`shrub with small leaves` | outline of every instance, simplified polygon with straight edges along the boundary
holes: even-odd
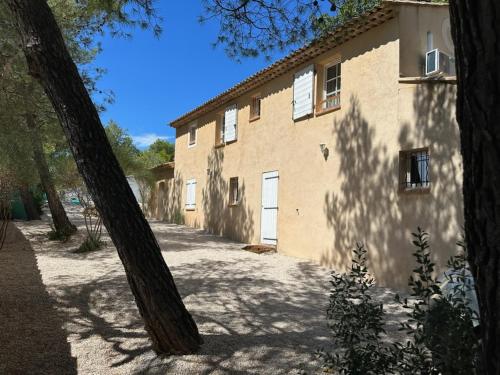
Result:
[[[66,230],[56,230],[54,226],[51,223],[50,228],[51,226],[51,231],[47,233],[47,236],[50,241],[59,241],[64,242],[68,241],[68,240],[74,232],[73,228],[69,228]]]
[[[91,236],[88,236],[80,246],[73,252],[78,253],[84,253],[93,251],[98,250],[105,245],[105,242]]]
[[[383,304],[372,300],[369,291],[374,285],[374,280],[368,273],[366,265],[366,250],[363,245],[358,243],[353,251],[352,267],[347,274],[332,272],[331,290],[327,312],[328,325],[334,334],[333,343],[337,350],[333,353],[328,353],[323,350],[317,352],[324,361],[324,370],[341,374],[383,374],[388,372],[392,362],[392,349],[381,342],[380,335],[384,333],[383,324]]]
[[[318,355],[324,360],[324,371],[340,374],[398,374],[409,375],[420,374],[424,375],[443,374],[472,375],[482,373],[479,358],[479,342],[474,332],[473,323],[477,316],[472,299],[474,288],[467,261],[467,250],[464,241],[457,243],[463,250],[450,259],[445,277],[450,282],[451,290],[443,287],[444,283],[435,278],[435,265],[432,261],[428,233],[419,228],[417,232],[412,234],[416,250],[413,254],[416,260],[417,265],[409,279],[410,298],[401,299],[397,294],[395,299],[408,311],[406,321],[402,322],[400,330],[405,331],[408,339],[391,345],[384,344],[382,339],[387,339],[383,328],[384,318],[383,304],[372,300],[369,293],[374,284],[374,279],[369,276],[366,264],[366,249],[359,243],[354,251],[351,270],[347,274],[332,273],[332,286],[327,313],[328,323],[334,334],[333,343],[336,349],[332,354],[321,350]]]
[[[99,213],[95,207],[91,206],[84,207],[83,213],[87,234],[87,236],[85,240],[75,252],[80,253],[88,252],[100,249],[101,247],[105,245],[105,242],[101,241],[102,233],[102,219]]]
[[[468,301],[467,296],[473,287],[470,281],[465,277],[468,273],[468,265],[466,261],[466,247],[464,242],[457,243],[462,247],[462,252],[452,257],[448,263],[449,270],[444,276],[451,279],[455,286],[450,294],[444,295],[438,281],[433,275],[435,266],[431,259],[431,253],[428,240],[428,234],[419,228],[417,233],[413,233],[414,239],[413,243],[417,248],[414,256],[417,262],[417,266],[409,280],[412,302],[407,299],[402,300],[396,295],[396,300],[401,303],[404,308],[409,309],[408,320],[401,325],[401,330],[405,330],[409,337],[408,342],[395,344],[399,374],[408,374],[420,373],[427,374],[451,374],[464,375],[474,374],[479,365],[478,360],[478,340],[474,333],[473,327],[474,311]]]

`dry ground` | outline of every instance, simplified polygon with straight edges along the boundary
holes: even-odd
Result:
[[[296,373],[304,369],[311,373],[317,369],[313,351],[329,345],[330,335],[324,318],[328,295],[329,271],[312,263],[273,253],[257,254],[241,250],[243,245],[185,227],[156,222],[151,223],[187,308],[193,315],[205,342],[199,354],[159,358],[153,354],[116,252],[108,238],[106,248],[93,253],[77,254],[71,252],[81,243],[84,233],[81,216],[74,210],[70,218],[79,225],[79,233],[66,243],[48,242],[45,237],[49,229],[46,221],[15,223],[31,242],[33,250],[21,238],[15,243],[22,244],[14,255],[8,248],[0,251],[0,331],[3,338],[7,331],[6,345],[0,345],[0,373],[17,373],[66,374],[279,374]],[[388,307],[392,314],[389,323],[392,328],[402,313],[391,303]],[[378,297],[387,302],[392,301],[392,294],[387,289],[377,289]]]

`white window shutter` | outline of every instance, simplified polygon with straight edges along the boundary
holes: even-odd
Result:
[[[195,207],[196,200],[195,196],[196,192],[196,180],[192,179],[194,180],[188,180],[186,183],[186,209],[194,209]]]
[[[224,134],[224,142],[228,142],[233,141],[237,139],[237,105],[232,105],[226,109],[224,116],[225,116],[224,127],[225,125]]]
[[[294,120],[313,113],[313,95],[314,73],[314,65],[310,65],[294,74],[293,97],[293,118]]]

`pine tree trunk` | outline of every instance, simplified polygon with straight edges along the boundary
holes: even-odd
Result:
[[[76,232],[76,226],[73,225],[68,218],[54,185],[45,157],[38,127],[33,114],[28,112],[26,115],[26,122],[32,145],[33,152],[33,156],[43,189],[47,195],[47,199],[55,230],[61,233],[70,234]]]
[[[64,130],[79,170],[118,252],[124,266],[128,281],[148,332],[152,340],[155,352],[171,354],[183,354],[192,353],[198,349],[202,341],[194,321],[186,309],[177,290],[169,270],[162,256],[157,242],[112,151],[96,110],[84,86],[77,69],[66,48],[61,33],[45,0],[7,0],[7,4],[15,16],[23,41],[23,47],[31,74],[39,80],[52,103]]]
[[[19,189],[21,200],[25,209],[25,211],[27,215],[27,220],[40,220],[40,216],[36,207],[32,194],[29,189],[29,186],[24,184],[20,186],[19,185]]]
[[[481,313],[481,329],[485,374],[500,374],[500,2],[496,0],[450,0],[450,9],[457,67],[458,92],[457,107],[457,117],[461,134],[461,142],[464,170],[463,183],[465,218],[465,230],[472,269],[478,294]]]

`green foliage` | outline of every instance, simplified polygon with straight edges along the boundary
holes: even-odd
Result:
[[[133,139],[127,134],[125,130],[119,127],[117,123],[112,120],[111,119],[105,128],[105,130],[108,140],[119,163],[126,175],[130,175],[141,168],[140,162],[139,160],[140,152],[133,143]]]
[[[328,323],[334,334],[333,344],[337,350],[333,353],[320,352],[326,370],[339,374],[383,374],[392,373],[412,375],[417,374],[448,374],[469,375],[481,373],[479,358],[479,341],[474,332],[472,321],[477,318],[467,298],[472,286],[467,261],[467,250],[463,241],[458,243],[462,250],[449,260],[450,273],[445,275],[453,279],[455,286],[451,295],[443,293],[434,275],[435,265],[432,260],[428,234],[419,228],[417,232],[412,234],[414,239],[416,267],[409,279],[410,298],[401,299],[397,294],[395,300],[408,310],[407,319],[401,323],[401,330],[407,334],[407,340],[387,346],[383,325],[384,317],[383,304],[372,300],[369,293],[375,282],[368,274],[366,263],[366,251],[361,244],[354,250],[351,271],[346,274],[332,273],[330,301],[327,313]]]
[[[32,196],[38,212],[40,216],[41,214],[42,216],[43,212],[42,208],[45,203],[45,198],[44,193],[40,186],[37,185],[37,186],[31,189]]]
[[[75,253],[85,253],[95,251],[101,249],[104,245],[105,247],[105,242],[90,236],[88,236],[84,241],[74,252]]]
[[[87,206],[84,210],[83,213],[87,235],[84,241],[74,253],[83,253],[97,250],[104,246],[105,242],[101,241],[102,233],[102,221],[101,217],[96,208],[91,206]]]
[[[374,284],[374,279],[368,275],[366,264],[366,250],[362,244],[357,244],[354,250],[351,269],[347,274],[332,273],[332,278],[330,282],[332,286],[327,313],[328,325],[334,333],[333,345],[341,349],[333,354],[320,351],[319,355],[323,358],[325,369],[341,374],[383,374],[388,372],[392,363],[392,353],[390,347],[383,345],[380,339],[381,334],[385,332],[383,326],[383,304],[373,301],[369,293]]]
[[[167,141],[160,139],[158,139],[153,143],[145,150],[141,154],[144,163],[147,167],[151,168],[164,163],[169,162],[174,160],[175,145]]]
[[[380,4],[381,0],[331,0],[330,12],[321,12],[313,19],[312,28],[316,36],[321,36],[333,30],[337,27],[344,24],[353,18],[357,17],[371,10]]]
[[[50,241],[57,241],[64,242],[68,241],[71,236],[75,231],[77,229],[73,228],[66,228],[63,230],[58,231],[54,228],[52,224],[49,226],[51,227],[51,231],[47,233],[47,236]]]
[[[308,16],[314,12],[315,8],[311,0],[271,0],[267,1],[245,0],[203,0],[204,15],[199,17],[200,22],[217,19],[219,23],[219,34],[213,46],[223,45],[226,52],[231,58],[248,57],[254,57],[264,54],[267,58],[273,50],[283,51],[288,47],[302,43],[307,40],[310,25]]]
[[[203,0],[204,10],[204,15],[200,17],[200,22],[216,19],[219,24],[219,34],[213,46],[222,45],[230,58],[251,57],[263,55],[269,58],[272,51],[285,51],[291,47],[296,47],[332,31],[340,25],[371,10],[382,2],[379,0],[236,0]],[[434,2],[447,2],[447,0],[430,0]]]
[[[185,223],[185,218],[183,213],[180,209],[176,209],[178,210],[175,210],[173,218],[173,223],[180,225],[184,225]]]
[[[402,374],[411,374],[416,371],[427,374],[475,374],[474,369],[478,367],[479,349],[478,340],[474,333],[472,324],[475,314],[468,303],[466,293],[473,287],[466,278],[468,267],[466,260],[467,249],[463,241],[458,243],[463,250],[448,260],[448,266],[454,276],[454,281],[458,282],[453,294],[449,296],[444,296],[441,289],[433,275],[435,264],[430,260],[431,254],[428,241],[428,233],[418,228],[417,232],[413,233],[414,239],[413,244],[418,248],[414,254],[417,265],[409,279],[409,285],[413,302],[409,303],[407,299],[403,301],[396,295],[396,301],[400,302],[404,308],[409,310],[407,322],[401,324],[401,328],[412,338],[405,344],[396,344],[400,358],[399,369]]]

